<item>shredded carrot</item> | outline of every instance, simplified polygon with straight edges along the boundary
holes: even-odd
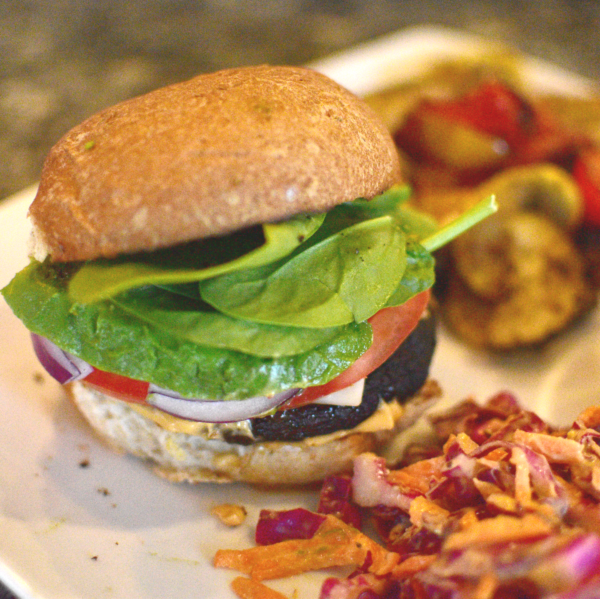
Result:
[[[465,510],[463,514],[458,521],[459,525],[459,530],[463,530],[466,529],[472,525],[476,524],[479,520],[476,512],[473,507],[470,507]]]
[[[422,496],[418,496],[412,501],[409,510],[409,516],[412,524],[418,527],[424,527],[432,531],[436,534],[441,535],[445,526],[449,519],[451,512],[439,506],[432,501]]]
[[[270,588],[258,581],[248,578],[239,576],[234,579],[231,584],[231,588],[240,599],[287,599],[284,595]]]
[[[394,568],[392,572],[392,578],[398,580],[408,578],[419,572],[428,568],[437,558],[437,554],[431,555],[415,555],[408,558],[396,566]]]
[[[388,474],[387,479],[389,483],[402,487],[412,489],[420,493],[426,493],[433,482],[441,477],[441,470],[444,465],[445,460],[443,456],[420,461],[414,463],[399,470],[391,470]]]
[[[456,436],[456,441],[464,453],[468,454],[477,449],[479,446],[476,442],[471,439],[467,434],[463,432],[459,432]]]
[[[383,459],[364,453],[355,463],[354,492],[364,487],[367,504],[392,507],[371,513],[387,547],[398,549],[402,554],[390,550],[334,516],[326,515],[312,538],[291,540],[242,550],[219,550],[215,556],[214,566],[236,570],[244,574],[233,581],[232,588],[240,599],[286,599],[282,594],[263,585],[262,581],[338,566],[350,567],[352,574],[345,579],[330,577],[323,584],[322,597],[384,596],[395,593],[425,597],[427,586],[444,588],[449,579],[457,597],[473,599],[492,599],[499,594],[503,596],[533,589],[541,596],[548,589],[562,596],[579,580],[576,573],[563,579],[554,574],[558,554],[566,545],[590,532],[595,549],[600,525],[600,505],[590,493],[599,488],[600,472],[597,445],[588,443],[595,436],[579,424],[569,431],[535,432],[520,429],[509,432],[508,443],[486,442],[479,446],[460,429],[445,445],[448,454],[426,459],[397,470],[389,469]],[[433,486],[446,481],[449,477],[470,479],[478,493],[471,493],[469,487],[461,502],[460,486],[441,486],[442,492],[425,494]],[[457,444],[465,452],[479,449],[454,471]],[[550,470],[546,485],[538,484],[537,464],[547,462]],[[577,422],[600,421],[600,408],[586,412]],[[402,507],[384,501],[391,495],[395,500],[400,494],[407,505]],[[593,571],[592,584],[600,584],[600,573]],[[545,501],[557,497],[557,488],[561,490],[560,502]],[[474,463],[477,470],[474,478],[469,468]],[[482,499],[490,509],[481,511]],[[361,505],[355,493],[352,500]]]
[[[362,566],[370,555],[369,571],[378,575],[387,575],[399,561],[399,555],[389,551],[362,533],[329,514],[314,536],[310,539],[289,540],[266,546],[258,546],[243,550],[218,550],[215,556],[214,566],[235,569],[258,581],[286,577],[309,571],[338,566]]]
[[[498,462],[506,458],[508,454],[507,450],[503,448],[496,448],[489,452],[484,458],[488,461],[494,461]]]
[[[453,533],[447,538],[444,544],[444,550],[455,550],[464,549],[471,546],[478,547],[496,544],[507,543],[512,541],[519,542],[544,537],[552,534],[552,527],[544,520],[534,514],[525,514],[522,518],[504,515],[499,515],[495,517],[474,522],[466,529]]]
[[[473,599],[492,599],[494,596],[499,584],[497,576],[492,573],[487,573],[482,576],[472,594]]]
[[[585,427],[590,428],[595,428],[600,426],[600,405],[595,406],[591,406],[586,409],[579,415],[578,419]]]

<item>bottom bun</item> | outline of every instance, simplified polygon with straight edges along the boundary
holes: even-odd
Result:
[[[232,443],[199,435],[168,431],[140,413],[126,403],[110,397],[79,382],[68,385],[71,398],[93,428],[116,450],[130,453],[153,463],[156,473],[174,482],[228,482],[241,481],[261,485],[296,485],[320,481],[332,474],[351,471],[353,458],[363,452],[380,450],[401,430],[413,423],[439,396],[439,389],[434,382],[427,383],[418,395],[408,401],[398,413],[394,428],[370,432],[343,431],[315,443],[315,438],[297,442],[255,442],[248,445]]]

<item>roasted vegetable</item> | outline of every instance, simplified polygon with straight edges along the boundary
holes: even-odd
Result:
[[[438,280],[447,280],[449,285],[438,287],[442,316],[461,337],[480,347],[503,350],[540,343],[562,330],[594,304],[593,252],[593,244],[587,244],[585,256],[575,242],[583,226],[592,230],[600,225],[600,102],[554,103],[527,95],[514,70],[491,67],[488,59],[479,67],[472,65],[454,66],[454,73],[460,73],[456,83],[441,76],[452,72],[452,65],[440,66],[393,93],[388,91],[369,101],[391,124],[400,153],[405,157],[407,177],[415,189],[414,203],[442,223],[451,220],[485,196],[496,195],[499,213],[465,234],[447,250],[438,262],[451,272],[442,273]]]

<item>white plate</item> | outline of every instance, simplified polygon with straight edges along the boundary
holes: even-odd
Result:
[[[0,299],[0,576],[22,599],[148,599],[213,597],[225,599],[233,596],[228,585],[235,573],[211,568],[211,559],[217,549],[249,546],[260,508],[315,507],[315,492],[267,492],[239,485],[219,486],[174,485],[157,478],[147,466],[134,458],[116,455],[95,438],[62,393],[60,387],[43,374],[32,353],[26,330]],[[442,331],[432,372],[446,390],[449,403],[471,394],[482,400],[502,389],[514,390],[524,403],[555,423],[570,421],[581,408],[600,399],[600,312],[595,312],[544,350],[501,359],[471,352]],[[488,43],[464,34],[422,27],[396,34],[318,63],[319,68],[359,94],[374,90],[415,73],[434,57],[473,54]],[[0,204],[0,286],[4,286],[25,263],[28,229],[25,214],[35,190],[30,188]],[[591,88],[586,81],[535,60],[526,63],[532,81],[541,88],[559,91],[566,88],[584,94]],[[221,502],[243,503],[250,513],[246,523],[238,529],[225,529],[208,514],[211,507]],[[318,596],[321,573],[273,583],[275,587],[298,599]]]

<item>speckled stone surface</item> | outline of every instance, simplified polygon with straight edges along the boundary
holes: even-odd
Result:
[[[42,161],[52,143],[71,127],[99,109],[133,95],[210,70],[250,63],[302,63],[397,29],[419,24],[445,25],[488,36],[591,77],[600,79],[600,3],[593,0],[323,0],[254,0],[250,1],[220,0],[128,0],[3,0],[0,4],[0,199],[38,180]]]

